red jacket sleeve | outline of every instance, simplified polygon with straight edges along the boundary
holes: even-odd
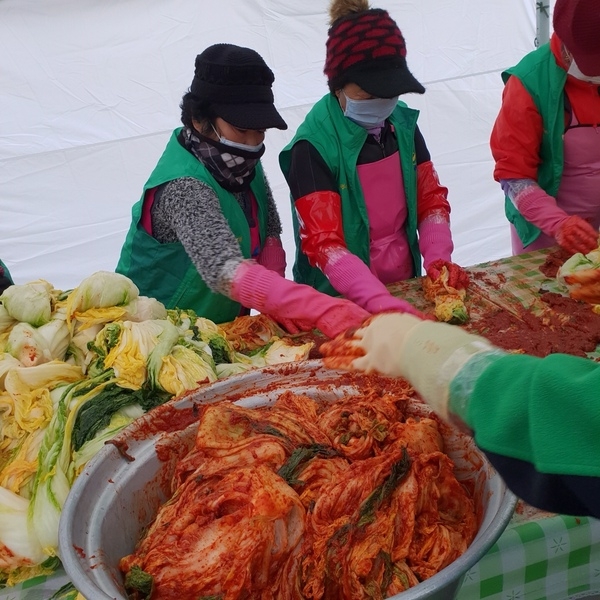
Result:
[[[450,206],[447,200],[448,189],[441,185],[436,171],[431,161],[427,161],[417,165],[417,220],[420,224],[424,219],[433,214],[443,214],[449,221]]]
[[[346,248],[344,237],[342,220],[341,199],[338,193],[328,191],[317,191],[295,200],[295,208],[299,223],[299,234],[301,242],[301,249],[307,257],[311,265],[323,268],[327,261],[327,251],[333,247]]]
[[[494,178],[498,182],[502,179],[530,179],[537,180],[537,172],[540,162],[539,151],[543,130],[542,119],[531,97],[518,78],[512,75],[507,82],[502,95],[502,105],[492,131],[490,141],[491,151],[495,161]]]

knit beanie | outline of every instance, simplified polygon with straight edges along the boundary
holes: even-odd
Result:
[[[407,93],[424,93],[425,89],[409,71],[406,61],[406,47],[404,38],[397,25],[386,10],[369,7],[367,0],[333,0],[330,7],[331,23],[326,44],[326,60],[324,70],[330,90],[334,92],[348,83],[354,83],[373,96],[384,98],[390,98]]]
[[[600,76],[600,2],[596,0],[557,0],[554,7],[553,24],[555,32],[571,54],[582,73],[591,77]]]
[[[274,80],[273,73],[258,53],[251,49],[230,44],[220,43],[209,47],[195,58],[195,74],[189,91],[212,109],[216,115],[235,127],[242,129],[260,130],[270,128],[287,129],[287,125],[275,108],[272,87]]]

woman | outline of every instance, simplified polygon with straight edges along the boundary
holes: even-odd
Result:
[[[8,270],[4,263],[0,259],[0,294],[14,283]]]
[[[592,360],[561,354],[553,354],[544,358],[505,353],[482,338],[468,333],[456,326],[421,320],[411,315],[389,313],[371,317],[362,327],[345,337],[336,339],[321,346],[327,364],[332,367],[351,368],[367,372],[376,371],[386,376],[406,378],[433,409],[442,417],[471,431],[477,443],[514,493],[533,506],[553,512],[583,516],[600,517],[600,399],[600,365]],[[596,298],[600,303],[600,293],[596,289]]]
[[[215,44],[196,57],[194,80],[181,102],[183,127],[174,131],[161,158],[144,187],[142,197],[133,208],[133,218],[116,270],[132,279],[143,294],[157,298],[168,308],[188,308],[216,322],[229,321],[251,308],[270,315],[292,331],[317,327],[329,336],[353,323],[358,324],[368,313],[351,303],[320,294],[308,286],[301,286],[285,279],[285,254],[280,240],[281,224],[260,160],[264,152],[265,129],[272,128],[287,129],[286,125],[273,104],[273,74],[259,54],[251,49],[228,44]]]
[[[500,183],[505,194],[505,211],[511,226],[512,251],[514,255],[558,244],[572,254],[579,252],[585,254],[598,247],[598,229],[600,225],[600,139],[597,132],[600,121],[600,35],[600,11],[596,0],[556,0],[553,17],[554,32],[549,43],[528,54],[515,66],[502,74],[505,84],[501,108],[491,135],[491,148],[495,161],[494,178]]]
[[[385,10],[369,8],[367,0],[333,0],[330,8],[331,26],[328,34],[325,70],[330,92],[312,108],[293,139],[280,155],[280,164],[291,191],[297,250],[294,279],[330,294],[340,293],[372,313],[389,310],[414,312],[410,304],[389,294],[384,285],[419,275],[423,258],[425,269],[440,261],[450,261],[453,245],[449,222],[450,207],[447,200],[447,189],[440,185],[426,145],[417,124],[418,112],[397,101],[400,94],[425,92],[424,88],[407,69],[404,39],[395,22]]]

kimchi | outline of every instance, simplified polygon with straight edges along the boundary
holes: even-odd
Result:
[[[472,496],[454,477],[452,460],[445,454],[437,419],[409,417],[405,410],[412,392],[407,384],[405,395],[371,390],[330,403],[321,403],[307,396],[284,391],[272,405],[249,409],[226,401],[201,407],[194,448],[179,461],[172,480],[172,498],[162,506],[133,553],[120,560],[130,598],[155,600],[318,599],[354,600],[386,598],[424,581],[458,558],[469,547],[478,527]]]

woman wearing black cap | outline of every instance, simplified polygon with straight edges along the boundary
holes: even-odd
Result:
[[[168,308],[187,308],[218,323],[231,320],[251,308],[270,315],[292,331],[317,327],[330,336],[362,321],[368,314],[350,301],[335,299],[285,279],[285,254],[280,240],[281,224],[260,160],[265,150],[263,142],[267,128],[287,129],[286,125],[273,104],[273,74],[259,54],[253,50],[229,44],[215,44],[196,57],[194,80],[181,102],[183,127],[175,130],[163,154],[144,187],[141,199],[132,208],[132,221],[116,270],[132,279],[142,294],[157,298]]]
[[[330,294],[340,293],[372,313],[389,310],[414,312],[410,304],[391,295],[384,285],[421,274],[421,257],[426,270],[436,279],[434,269],[450,262],[453,245],[449,224],[450,207],[447,200],[447,189],[441,186],[424,140],[417,125],[418,112],[398,101],[398,95],[408,93],[424,93],[424,88],[407,69],[405,42],[397,25],[385,10],[369,8],[367,0],[334,0],[330,6],[331,26],[328,34],[325,70],[330,92],[312,108],[291,142],[280,154],[280,165],[289,185],[294,206],[293,215],[298,252],[294,270],[294,279]],[[455,268],[450,271],[459,276],[462,270]]]
[[[501,108],[493,128],[490,143],[495,162],[494,178],[500,183],[505,195],[505,212],[510,223],[513,255],[552,246],[557,243],[569,253],[588,253],[598,246],[598,229],[600,225],[600,139],[598,132],[600,118],[600,6],[597,0],[556,0],[553,16],[554,32],[549,43],[528,54],[515,66],[501,74],[505,83]]]

